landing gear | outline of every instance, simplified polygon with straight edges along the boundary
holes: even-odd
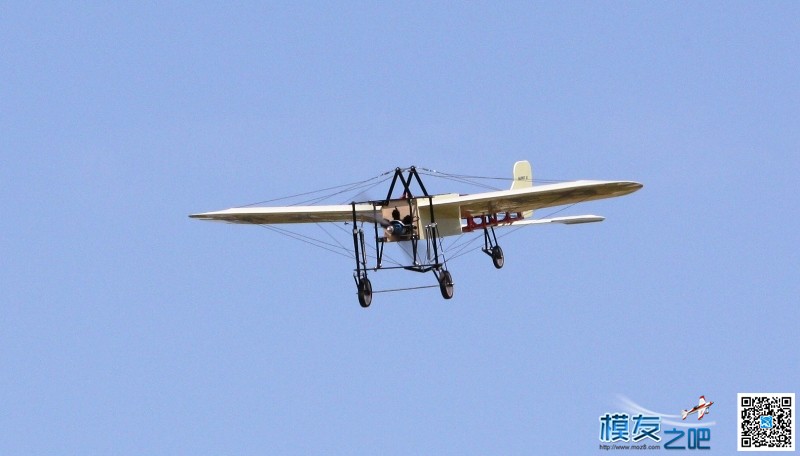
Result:
[[[372,297],[373,295],[371,282],[366,277],[359,280],[357,285],[358,293],[358,299],[361,307],[365,308],[369,307],[372,301]]]
[[[371,306],[373,293],[405,290],[401,289],[373,291],[371,284],[367,277],[367,273],[385,269],[400,269],[421,273],[434,272],[442,295],[446,299],[451,299],[455,293],[452,277],[446,269],[447,265],[442,250],[441,236],[434,211],[433,196],[428,194],[415,167],[404,170],[397,167],[385,199],[351,203],[352,215],[353,257],[356,263],[353,276],[357,289],[358,300],[362,308]],[[397,266],[384,266],[382,262],[385,243],[402,243],[401,248],[410,245],[411,261],[407,264],[402,264],[392,260]],[[364,223],[372,223],[375,241],[374,250],[375,266],[368,264],[367,245],[363,228]],[[417,197],[413,196],[410,186],[415,181],[423,195]],[[397,183],[402,184],[402,196],[398,198],[391,198]],[[423,287],[412,287],[417,288],[436,287],[436,284]],[[372,207],[370,212],[364,206]]]
[[[493,263],[496,269],[500,269],[504,266],[504,258],[502,249],[499,245],[495,245],[491,250],[490,257],[491,255]]]
[[[444,299],[451,299],[454,295],[454,285],[451,274],[446,270],[441,270],[437,276],[441,293]]]
[[[489,228],[484,227],[484,235],[485,245],[482,251],[491,257],[494,265],[496,269],[501,269],[504,265],[504,257],[502,249],[497,243],[497,238],[494,231],[494,226],[487,227]]]

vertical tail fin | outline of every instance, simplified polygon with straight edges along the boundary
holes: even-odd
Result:
[[[682,419],[685,420],[688,414],[688,411],[686,410],[682,410]]]
[[[511,186],[511,190],[516,189],[531,187],[533,181],[531,165],[528,161],[518,161],[514,164],[513,175],[514,180]]]
[[[533,178],[531,164],[526,160],[518,161],[514,164],[513,175],[514,180],[511,186],[511,190],[531,187],[533,183]],[[528,211],[523,214],[523,218],[531,218],[533,214],[533,211]]]

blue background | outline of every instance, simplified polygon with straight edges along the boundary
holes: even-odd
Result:
[[[0,453],[7,455],[64,454],[593,454],[598,451],[599,415],[619,411],[618,393],[649,409],[675,414],[696,404],[698,395],[713,401],[712,454],[736,450],[736,393],[798,391],[798,337],[800,170],[800,7],[795,2],[506,2],[301,3],[7,2],[0,5],[0,257]],[[646,186],[630,197],[583,204],[558,215],[594,213],[608,217],[601,225],[528,227],[500,239],[507,258],[502,272],[477,250],[451,263],[457,296],[444,302],[436,289],[377,295],[368,311],[358,307],[351,275],[352,261],[255,227],[205,223],[188,219],[188,215],[365,179],[398,166],[416,165],[453,173],[506,177],[518,159],[530,159],[536,179],[635,179]],[[431,276],[378,274],[374,286],[430,284]],[[432,179],[431,192],[479,191]]]

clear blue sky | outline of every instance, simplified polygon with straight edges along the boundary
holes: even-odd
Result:
[[[599,415],[618,410],[618,393],[651,410],[677,414],[703,394],[715,403],[711,454],[735,451],[736,392],[800,392],[800,248],[796,219],[800,209],[800,6],[794,2],[401,3],[283,3],[7,2],[0,5],[0,209],[0,309],[0,451],[3,455],[429,454],[597,454]],[[601,225],[531,227],[502,238],[507,265],[499,272],[479,250],[451,263],[457,296],[444,302],[436,289],[379,295],[367,311],[356,303],[350,261],[256,227],[206,223],[186,218],[191,214],[359,180],[409,164],[455,173],[506,176],[519,158],[532,161],[535,177],[547,179],[626,179],[646,184],[633,196],[572,207],[570,214],[595,213],[608,217]],[[373,283],[426,284],[430,276],[376,274]],[[437,180],[430,190],[445,193],[455,189]]]

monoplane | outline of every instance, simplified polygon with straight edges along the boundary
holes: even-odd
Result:
[[[367,308],[372,302],[373,288],[367,273],[385,269],[402,269],[422,273],[433,272],[443,297],[450,300],[454,294],[454,282],[448,267],[442,238],[482,231],[484,243],[482,251],[490,256],[495,268],[502,268],[505,261],[503,250],[498,243],[495,228],[553,223],[570,225],[603,221],[604,217],[593,215],[568,216],[533,219],[534,210],[626,195],[641,188],[642,184],[631,181],[612,181],[584,180],[534,185],[530,162],[518,161],[513,167],[513,181],[510,189],[470,194],[429,194],[420,176],[421,167],[395,168],[386,198],[332,205],[250,206],[193,214],[191,218],[241,224],[273,225],[333,222],[350,224],[355,264],[353,276],[360,305]],[[389,266],[384,263],[384,246],[395,243],[401,245],[408,254],[409,262]],[[368,246],[374,254],[367,255]]]

